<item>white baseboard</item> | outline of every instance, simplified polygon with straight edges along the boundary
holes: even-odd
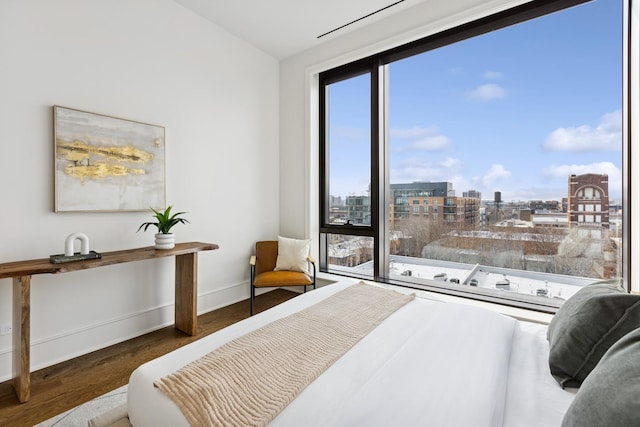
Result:
[[[105,321],[88,325],[83,325],[75,329],[46,337],[31,342],[31,372],[36,371],[115,344],[137,337],[173,324],[174,320],[174,306],[172,302],[163,305],[149,308]],[[250,295],[250,287],[247,281],[205,292],[198,295],[198,315],[244,300],[248,299]],[[0,348],[0,383],[12,379],[12,347]],[[332,282],[329,278],[317,278],[317,286],[320,287]],[[257,296],[268,292],[275,288],[263,288],[256,291]],[[285,289],[302,292],[300,289],[290,287]],[[10,345],[12,340],[6,340]]]
[[[168,303],[163,305],[149,308],[105,321],[88,325],[83,325],[75,329],[32,341],[30,355],[32,372],[145,334],[173,324],[174,320],[174,303]],[[198,295],[198,315],[244,300],[249,298],[249,282],[243,282],[206,292]],[[12,379],[12,347],[0,348],[0,383]]]

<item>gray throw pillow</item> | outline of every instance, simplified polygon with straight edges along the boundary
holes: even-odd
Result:
[[[579,387],[610,347],[624,335],[634,329],[640,327],[640,296],[627,293],[623,288],[619,279],[594,283],[584,287],[562,305],[550,322],[547,335],[550,345],[549,364],[551,373],[562,387]]]
[[[626,335],[613,345],[583,383],[566,413],[563,420],[562,427],[621,427],[640,426],[640,327]]]

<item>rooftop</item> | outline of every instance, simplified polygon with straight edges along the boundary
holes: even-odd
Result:
[[[551,305],[558,306],[565,300],[572,296],[583,287],[600,279],[503,268],[426,259],[400,256],[391,256],[390,265],[390,274],[392,279],[402,280],[409,276],[412,282],[433,286],[437,286],[495,296],[499,296],[503,293],[511,294],[510,299],[525,299],[531,301],[547,302]],[[365,275],[371,275],[373,270],[372,262],[367,262],[347,270]],[[343,270],[347,267],[338,267]]]

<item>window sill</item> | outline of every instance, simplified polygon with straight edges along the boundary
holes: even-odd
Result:
[[[445,302],[450,302],[475,306],[485,308],[489,310],[521,320],[531,322],[543,324],[548,324],[553,316],[552,314],[498,304],[481,301],[473,299],[454,296],[429,291],[390,284],[382,283],[378,283],[388,288],[396,290],[403,293],[415,293],[420,297]],[[349,281],[358,282],[363,279],[359,279],[319,272],[317,276],[319,287],[339,281]]]

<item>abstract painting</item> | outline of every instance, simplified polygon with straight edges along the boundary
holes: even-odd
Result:
[[[55,179],[55,211],[142,211],[150,208],[165,209],[165,131],[164,127],[87,112],[54,105]]]

